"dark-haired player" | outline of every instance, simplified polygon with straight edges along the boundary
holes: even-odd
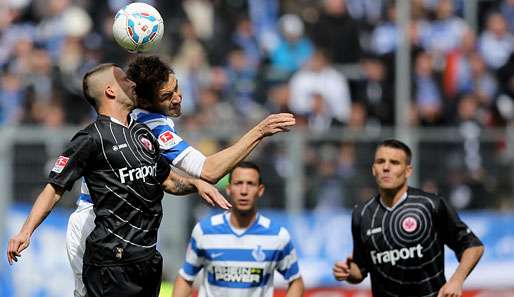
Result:
[[[265,187],[262,181],[259,167],[251,162],[241,162],[234,167],[230,174],[227,191],[233,206],[230,212],[214,215],[206,218],[197,223],[193,230],[183,266],[176,279],[172,297],[190,297],[193,292],[193,282],[197,276],[201,275],[198,297],[212,296],[221,297],[272,297],[274,289],[274,275],[277,270],[288,283],[287,297],[298,297],[303,296],[304,286],[300,272],[295,249],[288,230],[258,212],[257,201],[264,193]],[[204,274],[199,274],[202,269]]]
[[[132,111],[131,116],[138,122],[147,125],[157,139],[163,156],[175,167],[179,168],[191,176],[200,178],[210,182],[215,182],[225,175],[231,168],[249,154],[263,138],[284,131],[295,124],[295,118],[290,114],[272,114],[258,124],[233,145],[221,151],[210,156],[205,156],[190,145],[178,135],[171,117],[177,117],[181,115],[181,107],[182,97],[177,79],[172,69],[165,63],[155,56],[138,56],[128,67],[127,76],[136,83],[135,89],[137,96],[137,108]],[[85,184],[83,184],[77,209],[70,217],[67,232],[67,249],[70,262],[75,275],[76,288],[75,293],[77,297],[84,296],[85,292],[81,283],[82,275],[82,256],[84,252],[85,239],[94,227],[94,215],[91,198]]]
[[[163,190],[177,194],[185,194],[201,188],[207,189],[204,198],[211,199],[225,209],[229,205],[217,190],[206,182],[173,175],[167,162],[160,153],[157,142],[149,128],[138,123],[129,117],[129,112],[134,106],[135,85],[120,68],[112,64],[103,64],[94,68],[85,75],[83,82],[84,95],[98,113],[97,120],[76,134],[58,158],[49,176],[49,182],[36,200],[30,213],[19,233],[11,238],[8,245],[7,256],[10,265],[21,256],[21,252],[28,247],[31,235],[50,212],[65,190],[70,190],[77,178],[84,177],[91,194],[95,216],[95,228],[87,238],[84,257],[83,278],[88,297],[127,296],[158,296],[162,270],[162,258],[156,248],[157,240],[157,232],[161,222]]]
[[[345,261],[336,262],[333,268],[333,274],[337,280],[345,280],[351,283],[359,283],[370,273],[373,296],[380,297],[394,296],[439,297],[461,296],[462,292],[463,282],[478,262],[484,250],[482,243],[460,219],[457,214],[442,197],[409,187],[407,181],[412,172],[411,151],[408,146],[397,140],[385,140],[376,149],[372,169],[378,188],[378,195],[355,207],[352,214],[353,256],[348,257]],[[460,263],[450,279],[446,281],[444,273],[444,248],[445,244],[454,251]]]

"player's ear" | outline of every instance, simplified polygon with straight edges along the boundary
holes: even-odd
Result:
[[[114,89],[109,85],[107,85],[104,91],[105,95],[109,98],[115,98],[115,94],[116,96]]]
[[[265,190],[265,188],[264,184],[260,183],[262,184],[259,184],[258,189],[258,193],[257,191],[258,197],[261,197],[263,194]]]
[[[410,164],[408,164],[406,168],[406,177],[410,177],[412,175],[413,169],[412,165]]]
[[[373,163],[371,167],[372,174],[375,178],[377,175],[376,169],[375,168]]]

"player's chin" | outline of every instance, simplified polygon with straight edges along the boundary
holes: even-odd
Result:
[[[181,109],[179,108],[175,108],[171,110],[170,109],[169,116],[174,117],[178,117],[182,115]]]

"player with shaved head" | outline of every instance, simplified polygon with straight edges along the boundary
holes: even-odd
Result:
[[[159,145],[149,128],[134,121],[128,114],[134,106],[135,86],[122,69],[112,64],[101,64],[87,73],[83,81],[84,95],[98,113],[97,120],[77,133],[58,158],[49,176],[49,182],[36,200],[29,215],[20,232],[11,238],[8,245],[7,257],[10,264],[18,260],[22,251],[29,246],[31,235],[47,216],[66,190],[70,190],[77,179],[83,177],[88,188],[95,215],[95,225],[86,242],[83,267],[83,280],[89,297],[102,296],[158,296],[162,270],[162,258],[156,248],[158,229],[161,221],[163,189],[173,194],[186,194],[198,190],[204,199],[225,209],[230,206],[215,188],[202,180],[178,176],[172,172],[166,159],[160,154]]]

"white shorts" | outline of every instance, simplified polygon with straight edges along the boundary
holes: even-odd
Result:
[[[71,214],[68,222],[66,238],[66,247],[68,256],[75,280],[75,284],[74,297],[84,297],[87,293],[82,280],[83,257],[85,250],[86,239],[94,228],[95,215],[93,211],[93,204],[80,200],[77,209]]]

